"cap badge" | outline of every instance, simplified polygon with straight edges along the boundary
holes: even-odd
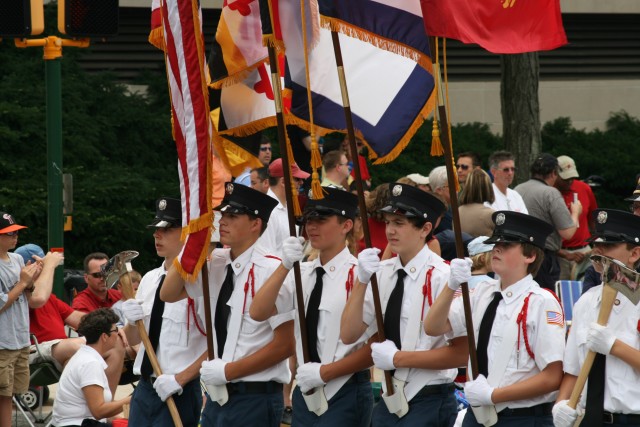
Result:
[[[225,189],[227,194],[229,195],[233,193],[234,186],[233,183],[227,183],[226,187]]]
[[[603,211],[600,211],[597,216],[597,222],[601,224],[605,224],[607,220],[608,214],[607,216],[607,212]]]
[[[165,210],[167,205],[167,203],[165,199],[161,199],[159,202],[158,207],[159,210]]]
[[[397,185],[393,187],[392,191],[392,195],[395,196],[400,196],[402,192],[402,188],[401,185]]]
[[[504,224],[506,219],[505,215],[503,213],[499,213],[496,217],[496,225],[500,226]]]
[[[4,219],[8,221],[10,225],[14,224],[15,222],[10,214],[6,213],[3,216]]]

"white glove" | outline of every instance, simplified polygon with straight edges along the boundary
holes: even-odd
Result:
[[[592,322],[588,331],[586,344],[589,350],[605,355],[609,354],[616,339],[616,337],[612,330],[605,326],[600,325],[595,322]]]
[[[471,272],[472,260],[469,258],[459,259],[461,258],[454,258],[450,264],[450,276],[448,282],[448,286],[451,290],[455,291],[459,288],[462,283],[468,282],[471,278]]]
[[[568,400],[563,400],[558,402],[553,406],[552,410],[553,420],[554,426],[559,427],[573,427],[575,423],[577,418],[580,414],[579,411],[568,406]]]
[[[324,385],[325,383],[321,376],[320,372],[321,364],[313,362],[309,362],[298,367],[296,376],[296,380],[299,387],[302,393],[306,393],[311,390]]]
[[[128,323],[133,324],[138,320],[144,319],[144,312],[140,301],[133,299],[128,299],[121,304],[122,311]]]
[[[394,342],[388,339],[381,343],[372,343],[371,347],[372,351],[372,358],[374,363],[376,367],[382,370],[391,370],[396,369],[393,361],[395,354],[399,351]]]
[[[380,261],[379,257],[380,249],[376,248],[367,248],[358,253],[358,278],[361,284],[368,284],[370,280],[372,275],[378,271],[380,267]]]
[[[225,371],[225,367],[227,363],[217,357],[216,359],[209,361],[203,361],[201,367],[200,371],[201,379],[205,384],[216,385],[220,385],[225,384],[228,382],[226,378]]]
[[[304,237],[288,237],[283,241],[282,252],[282,264],[285,268],[289,270],[292,268],[294,263],[302,260],[304,255],[303,251]]]
[[[167,398],[176,393],[182,394],[183,389],[180,385],[175,379],[175,375],[171,375],[163,374],[158,377],[152,385],[163,402],[167,400]]]
[[[465,383],[464,392],[468,402],[472,406],[484,406],[493,405],[492,396],[494,388],[489,385],[484,375],[479,375],[476,379]]]

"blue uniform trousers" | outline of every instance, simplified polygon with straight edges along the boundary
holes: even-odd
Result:
[[[512,410],[508,408],[498,413],[498,421],[494,426],[501,427],[553,427],[553,418],[550,412],[553,405],[551,402],[547,404],[537,405],[533,407]],[[462,427],[483,427],[477,421],[470,407],[469,408],[462,423]],[[531,414],[521,414],[517,411],[531,411]]]
[[[208,399],[202,414],[201,427],[230,427],[234,426],[251,427],[279,427],[284,410],[282,384],[265,393],[255,393],[243,391],[243,382],[228,385],[231,387],[237,387],[238,389],[229,393],[229,401],[222,406]],[[272,382],[262,384],[274,384]]]
[[[292,427],[336,427],[340,426],[361,427],[370,427],[373,402],[373,394],[368,371],[362,371],[355,374],[328,402],[329,406],[327,411],[319,417],[308,409],[299,387],[295,388],[292,399],[293,409]]]
[[[175,427],[166,403],[162,402],[151,383],[141,379],[133,394],[130,406],[130,410],[129,425],[137,427]],[[202,405],[202,393],[198,377],[185,385],[181,395],[174,394],[173,397],[179,412],[184,427],[197,427],[199,421]]]
[[[414,398],[409,401],[409,410],[407,414],[400,419],[394,414],[390,413],[382,400],[376,405],[373,412],[372,421],[372,427],[386,427],[390,426],[403,427],[423,426],[436,427],[449,427],[453,426],[457,413],[457,404],[454,395],[454,384],[441,384],[443,385],[429,386],[424,387]]]

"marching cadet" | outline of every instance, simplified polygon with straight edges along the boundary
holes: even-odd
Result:
[[[301,264],[301,274],[306,316],[306,328],[310,362],[297,367],[297,386],[293,394],[293,426],[370,426],[373,398],[368,367],[372,366],[371,351],[366,339],[371,337],[371,331],[364,332],[354,343],[346,345],[341,341],[339,335],[341,315],[354,283],[357,261],[350,253],[346,244],[347,235],[353,232],[353,225],[357,212],[357,197],[347,191],[324,187],[324,199],[309,199],[304,212],[305,227],[311,246],[320,252],[315,260]],[[303,256],[302,238],[289,237],[284,242],[282,263],[254,298],[250,313],[254,320],[261,321],[278,312],[278,297],[282,286],[289,288],[287,293],[292,295],[295,291],[294,274],[288,274],[294,263],[301,260]],[[295,324],[298,360],[303,361],[299,320]]]
[[[471,296],[472,316],[477,349],[478,377],[465,384],[465,394],[472,408],[464,417],[463,426],[478,426],[497,418],[496,426],[553,426],[551,411],[562,376],[562,363],[565,333],[563,311],[554,294],[538,285],[533,278],[543,260],[545,239],[554,230],[549,224],[532,216],[511,211],[497,211],[491,216],[495,226],[493,236],[484,242],[495,245],[492,251],[491,265],[500,278],[477,284]],[[454,337],[467,335],[462,298],[453,298],[461,283],[470,281],[471,275],[471,260],[454,259],[451,264],[451,277],[446,287],[425,318],[425,331],[432,336],[450,332]]]
[[[422,327],[422,320],[439,294],[445,289],[449,274],[449,266],[425,244],[437,218],[445,212],[445,205],[434,196],[410,185],[390,184],[390,200],[382,210],[386,226],[386,236],[392,251],[397,257],[380,262],[377,249],[366,249],[358,255],[358,277],[341,318],[341,339],[346,344],[354,343],[371,327],[375,327],[375,315],[372,292],[368,285],[372,275],[377,273],[386,341],[372,344],[372,356],[375,366],[380,369],[393,371],[394,392],[383,394],[385,405],[377,405],[374,409],[372,419],[373,426],[451,426],[457,413],[453,382],[458,367],[464,365],[469,354],[464,336],[447,342],[444,336],[432,337],[426,335]]]
[[[139,286],[135,299],[126,300],[121,306],[128,323],[124,328],[130,345],[139,344],[141,340],[135,322],[143,319],[163,373],[156,378],[142,343],[134,363],[134,373],[142,375],[132,397],[129,420],[132,426],[164,426],[169,427],[174,425],[165,401],[172,395],[184,426],[198,426],[202,404],[202,395],[199,382],[199,368],[206,355],[206,338],[204,334],[204,302],[202,298],[165,304],[158,296],[168,269],[183,247],[181,240],[182,214],[180,199],[161,198],[156,201],[156,214],[153,222],[147,227],[152,228],[157,255],[165,259],[161,266],[145,274]]]
[[[213,209],[221,211],[220,226],[220,240],[227,248],[213,250],[208,263],[210,296],[217,357],[212,360],[204,361],[200,370],[202,381],[206,385],[210,395],[202,414],[202,427],[253,426],[279,426],[283,411],[283,385],[290,381],[291,374],[286,359],[294,353],[292,296],[283,288],[282,300],[287,304],[279,307],[279,314],[260,322],[250,319],[249,310],[253,298],[280,263],[279,259],[271,256],[256,242],[265,229],[271,212],[278,202],[274,199],[249,187],[227,183],[225,196],[221,204]],[[161,293],[161,298],[167,301],[176,301],[189,295],[193,297],[202,295],[202,283],[201,274],[195,282],[184,282],[174,265],[170,270]]]
[[[589,350],[597,353],[581,402],[578,406],[586,411],[581,425],[586,427],[608,425],[619,426],[640,425],[640,335],[640,307],[635,305],[626,297],[618,293],[606,327],[596,323],[600,307],[603,288],[602,284],[590,289],[580,297],[573,309],[572,326],[568,337],[564,361],[564,376],[556,404],[553,409],[555,426],[573,426],[581,409],[577,411],[569,407],[567,403]],[[598,208],[593,214],[595,218],[595,232],[592,237],[593,255],[604,255],[620,262],[633,271],[640,266],[640,217],[628,212]],[[603,273],[601,264],[593,263],[599,273]],[[634,280],[630,280],[630,285],[638,286],[638,275]]]

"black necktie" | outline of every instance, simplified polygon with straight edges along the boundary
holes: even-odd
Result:
[[[495,292],[493,299],[488,306],[484,314],[481,322],[478,337],[477,352],[478,372],[486,377],[488,376],[488,345],[491,333],[491,331],[495,318],[498,305],[503,295],[499,292]]]
[[[404,291],[404,286],[403,284],[406,273],[402,268],[397,271],[397,279],[396,284],[390,296],[386,307],[384,319],[384,331],[386,339],[392,340],[398,349],[401,348],[400,325],[401,310]]]
[[[593,365],[588,377],[585,415],[580,427],[591,427],[602,426],[603,421],[604,403],[605,375],[606,356],[598,353],[595,357]]]
[[[218,355],[221,359],[223,353],[227,335],[227,323],[230,312],[230,308],[227,304],[234,290],[234,284],[233,280],[234,276],[234,272],[231,264],[227,264],[227,269],[226,276],[219,293],[215,312],[214,325],[216,332]]]
[[[309,360],[312,362],[321,363],[317,348],[317,332],[319,317],[319,306],[321,301],[323,285],[323,275],[325,274],[325,270],[321,267],[315,268],[316,274],[316,282],[310,296],[306,313],[306,325]]]
[[[162,275],[159,282],[155,295],[150,317],[149,330],[148,335],[153,351],[156,352],[158,346],[160,333],[162,327],[163,313],[165,305],[164,301],[161,300],[160,295],[160,291],[163,283],[167,275]],[[150,377],[153,373],[153,369],[147,352],[145,350],[141,366],[141,376],[148,381]]]

